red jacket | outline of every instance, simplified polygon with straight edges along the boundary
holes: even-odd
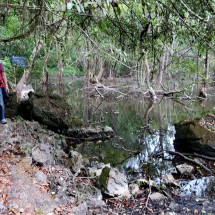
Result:
[[[3,66],[2,62],[1,64],[0,62],[0,88],[4,88],[5,87],[4,84],[3,76],[2,75],[4,71]]]

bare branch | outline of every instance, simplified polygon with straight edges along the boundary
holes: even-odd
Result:
[[[188,11],[197,18],[203,21],[206,21],[204,19],[194,12],[181,0],[180,1],[181,3],[186,9]]]

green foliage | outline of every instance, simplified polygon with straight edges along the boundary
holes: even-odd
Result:
[[[2,60],[2,62],[4,66],[5,71],[7,75],[7,76],[9,79],[14,76],[14,71],[12,67],[12,65],[10,61],[10,58],[6,57]]]
[[[1,58],[9,58],[13,55],[24,56],[29,58],[35,45],[38,41],[42,42],[45,50],[50,50],[47,66],[48,70],[52,73],[58,70],[58,61],[60,57],[64,60],[64,73],[71,75],[84,75],[86,66],[86,60],[90,60],[94,67],[95,73],[98,66],[96,64],[96,57],[100,57],[105,61],[106,71],[112,69],[115,73],[114,75],[118,76],[130,74],[130,72],[123,64],[133,67],[142,54],[144,50],[148,52],[149,60],[154,68],[158,68],[164,45],[170,46],[174,45],[177,50],[185,46],[192,46],[192,54],[199,57],[204,56],[206,50],[212,49],[215,44],[214,17],[214,2],[196,1],[192,0],[185,3],[179,0],[174,1],[170,4],[165,0],[135,0],[121,1],[103,0],[81,1],[75,0],[67,2],[61,0],[51,1],[52,0],[30,1],[25,8],[22,2],[13,0],[9,4],[17,4],[10,8],[5,7],[6,20],[0,27],[0,38],[12,38],[24,34],[20,39],[12,39],[5,43],[0,43],[1,54]],[[173,56],[174,62],[172,67],[170,73],[180,73],[184,74],[186,78],[203,70],[197,68],[195,61],[192,59],[185,58],[181,60],[177,57]],[[44,51],[41,51],[35,62],[33,70],[33,75],[41,75],[43,65]],[[7,69],[9,77],[13,76],[11,67],[6,59],[4,63]],[[50,10],[39,11],[40,5],[46,5]],[[61,53],[59,54],[56,46],[56,41],[60,45]],[[22,73],[22,69],[17,69],[17,74],[19,78]],[[91,47],[87,47],[87,41],[91,43]]]
[[[73,75],[78,75],[76,76],[84,75],[84,71],[74,67],[75,66],[69,66],[69,65],[65,67],[64,70],[64,74]]]

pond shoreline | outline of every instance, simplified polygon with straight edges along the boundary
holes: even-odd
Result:
[[[212,214],[214,213],[214,200],[205,198],[194,197],[179,197],[174,191],[176,188],[172,180],[165,189],[152,186],[149,178],[143,183],[139,181],[138,189],[134,183],[129,185],[130,187],[131,196],[126,198],[122,197],[107,198],[107,196],[101,195],[100,191],[95,188],[96,178],[88,175],[86,167],[84,163],[89,163],[88,159],[82,158],[74,163],[67,163],[68,155],[62,150],[65,146],[65,141],[64,137],[49,130],[45,130],[36,122],[16,120],[14,122],[10,122],[5,126],[2,125],[0,153],[1,170],[0,174],[1,186],[1,193],[2,198],[0,208],[2,214],[12,214],[15,212],[25,214],[79,214],[80,209],[85,214],[125,214],[144,214],[154,214],[161,213],[165,214],[174,213],[186,214],[201,213],[205,211]],[[23,197],[30,196],[32,191],[36,195],[30,200]],[[69,152],[73,154],[71,158],[76,155],[71,151]],[[92,188],[94,194],[90,194]],[[43,202],[37,200],[43,198]],[[44,201],[48,207],[44,206]],[[55,157],[51,157],[54,153]],[[151,197],[152,193],[155,197]],[[19,195],[16,191],[19,190]]]

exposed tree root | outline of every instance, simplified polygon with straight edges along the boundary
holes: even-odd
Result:
[[[175,151],[166,150],[162,151],[155,155],[157,156],[165,152],[166,152],[173,155],[178,155],[182,157],[183,159],[191,162],[196,164],[202,168],[209,173],[212,173],[212,171],[206,167],[206,166],[199,162],[195,160],[188,157],[181,153],[176,151]]]

